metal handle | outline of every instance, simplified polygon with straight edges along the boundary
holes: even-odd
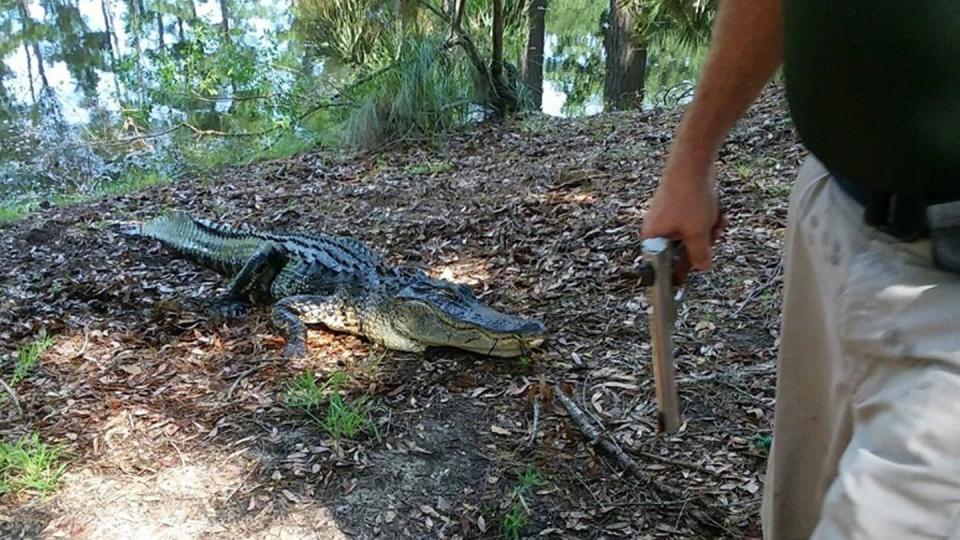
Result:
[[[673,284],[673,247],[670,241],[665,238],[652,238],[643,241],[642,247],[644,258],[651,265],[654,277],[651,289],[653,315],[650,321],[650,331],[653,353],[653,369],[657,402],[659,411],[658,422],[661,431],[669,433],[677,430],[680,424],[679,407],[676,383],[672,334],[676,314],[677,302],[683,299],[684,293],[682,288],[674,297]]]

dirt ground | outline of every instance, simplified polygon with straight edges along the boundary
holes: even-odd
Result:
[[[8,380],[14,351],[45,329],[57,342],[17,390],[22,414],[9,405],[0,411],[0,440],[38,431],[44,441],[64,444],[70,467],[60,489],[46,499],[27,492],[0,498],[0,536],[7,538],[498,538],[504,517],[515,507],[521,476],[534,471],[539,480],[522,498],[523,538],[746,538],[759,536],[759,505],[772,412],[781,268],[779,260],[789,187],[802,156],[780,92],[773,88],[738,127],[720,158],[723,205],[732,220],[711,272],[693,276],[676,334],[683,428],[669,438],[656,433],[647,321],[650,303],[638,280],[641,221],[679,116],[677,111],[614,113],[575,121],[535,116],[463,131],[434,146],[414,145],[350,156],[310,153],[77,206],[48,208],[0,231],[0,376]],[[395,261],[471,284],[495,307],[544,320],[551,335],[527,363],[441,349],[420,355],[388,351],[350,336],[311,331],[311,360],[291,364],[279,356],[283,343],[264,308],[229,323],[213,321],[192,302],[223,288],[219,277],[180,261],[151,241],[125,239],[108,226],[115,220],[145,219],[170,209],[257,228],[316,230],[356,237]],[[376,434],[335,441],[301,412],[283,405],[289,382],[309,368],[322,377],[339,369],[350,375],[346,398],[371,394]],[[632,475],[578,432],[550,389],[558,382],[642,468],[643,478]]]

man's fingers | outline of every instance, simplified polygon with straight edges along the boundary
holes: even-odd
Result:
[[[687,276],[691,269],[691,265],[685,249],[684,250],[681,244],[680,252],[676,258],[675,257],[673,272],[674,270],[674,285],[678,286],[685,282]]]
[[[684,238],[683,241],[685,248],[687,257],[693,269],[703,271],[709,269],[711,262],[711,247],[712,243],[709,235],[698,235]]]
[[[729,224],[729,220],[725,214],[720,213],[718,217],[717,222],[715,223],[711,232],[711,239],[713,243],[717,242],[722,234]]]

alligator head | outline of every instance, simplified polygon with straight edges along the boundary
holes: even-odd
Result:
[[[395,332],[401,338],[413,344],[412,348],[422,350],[428,347],[452,347],[492,356],[509,357],[522,355],[542,343],[546,328],[540,321],[516,316],[497,311],[479,301],[469,286],[419,275],[407,281],[389,299],[390,327],[388,331]]]

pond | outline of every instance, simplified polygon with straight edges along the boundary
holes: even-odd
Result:
[[[115,182],[135,166],[138,178],[176,176],[186,165],[213,166],[249,158],[285,155],[313,146],[338,143],[336,133],[322,128],[335,119],[333,97],[344,95],[351,69],[324,56],[325,43],[317,45],[315,28],[301,19],[302,3],[262,0],[9,0],[0,4],[0,31],[4,36],[0,60],[0,203],[34,204],[50,194],[43,190],[84,192],[102,189],[102,181]],[[550,115],[579,117],[603,111],[604,46],[603,24],[607,3],[588,0],[555,0],[547,11],[542,112]],[[670,40],[660,40],[649,48],[645,101],[648,106],[679,103],[686,100],[703,59],[703,50],[669,46]],[[517,58],[523,42],[523,29],[516,28],[505,38]],[[344,31],[336,39],[359,40],[365,36]]]

